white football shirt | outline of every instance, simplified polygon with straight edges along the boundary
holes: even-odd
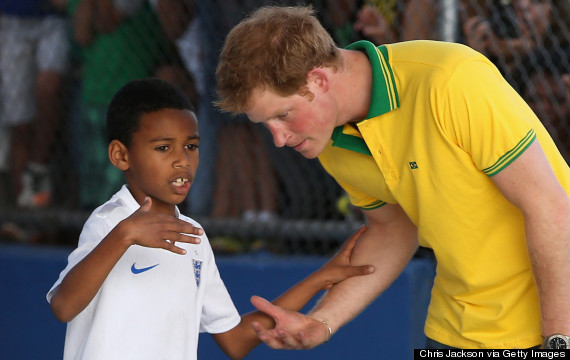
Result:
[[[236,326],[241,319],[219,274],[211,247],[206,235],[202,235],[200,245],[180,243],[176,245],[187,250],[187,255],[179,255],[162,249],[148,248],[136,245],[131,246],[117,263],[90,304],[68,324],[65,342],[64,360],[77,359],[196,359],[199,332],[218,333],[225,332]],[[69,271],[97,246],[104,237],[122,220],[129,216],[140,207],[124,185],[110,200],[95,210],[85,224],[80,236],[78,246],[69,256],[67,265],[47,295],[47,300],[50,301],[54,291]],[[176,210],[178,217],[198,227],[199,223],[182,215]]]

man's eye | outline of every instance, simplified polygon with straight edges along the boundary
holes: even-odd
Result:
[[[283,113],[278,115],[277,114],[277,118],[282,119],[286,118],[288,114],[289,113]]]

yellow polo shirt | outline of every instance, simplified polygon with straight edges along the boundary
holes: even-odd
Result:
[[[373,71],[373,82],[371,104],[367,118],[355,124],[347,124],[336,129],[329,144],[319,158],[323,166],[348,193],[353,204],[365,209],[372,209],[388,203],[400,205],[418,228],[420,245],[433,249],[437,260],[437,270],[425,327],[426,335],[439,342],[460,348],[524,348],[541,344],[538,297],[525,241],[524,220],[521,212],[503,197],[491,179],[520,155],[534,141],[539,141],[564,188],[570,194],[570,170],[540,121],[489,60],[468,47],[458,44],[428,41],[413,41],[377,47],[365,40],[350,45],[347,49],[364,51],[369,57]]]

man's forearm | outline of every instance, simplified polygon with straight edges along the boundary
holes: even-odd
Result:
[[[341,327],[354,318],[363,310],[397,278],[411,258],[418,247],[417,232],[416,228],[407,217],[392,222],[388,226],[377,227],[370,223],[368,230],[362,236],[353,253],[351,260],[351,265],[370,264],[375,267],[375,272],[365,277],[350,278],[336,285],[323,296],[310,314],[318,320],[326,320],[335,332]]]
[[[570,201],[562,205],[556,214],[545,214],[541,217],[526,217],[527,243],[540,298],[542,322],[542,332],[544,336],[558,333],[570,335],[570,260],[570,211]]]

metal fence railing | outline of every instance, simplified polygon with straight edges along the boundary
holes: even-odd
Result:
[[[211,104],[215,87],[214,73],[218,52],[229,29],[251,10],[266,4],[298,4],[292,1],[235,0],[229,1],[115,0],[111,9],[88,8],[83,0],[55,1],[51,3],[65,3],[56,10],[29,18],[0,4],[0,148],[0,238],[7,241],[21,240],[41,243],[74,244],[83,223],[94,207],[105,201],[122,183],[122,175],[107,162],[104,135],[105,109],[113,93],[127,81],[138,77],[159,76],[182,87],[197,106],[201,137],[199,172],[188,202],[181,205],[182,211],[202,223],[211,238],[238,240],[246,251],[255,248],[257,239],[264,239],[267,247],[278,252],[319,254],[331,251],[361,224],[360,213],[348,205],[341,189],[315,160],[307,160],[291,149],[275,149],[267,131],[250,123],[243,117],[232,118],[217,111]],[[414,39],[431,39],[465,43],[491,58],[513,86],[529,103],[549,130],[565,156],[570,160],[570,42],[568,1],[412,0],[313,0],[312,4],[321,20],[341,47],[361,38],[381,43]],[[29,162],[43,163],[51,188],[51,198],[48,207],[17,204],[22,173],[29,169]],[[28,76],[14,76],[26,70]]]

